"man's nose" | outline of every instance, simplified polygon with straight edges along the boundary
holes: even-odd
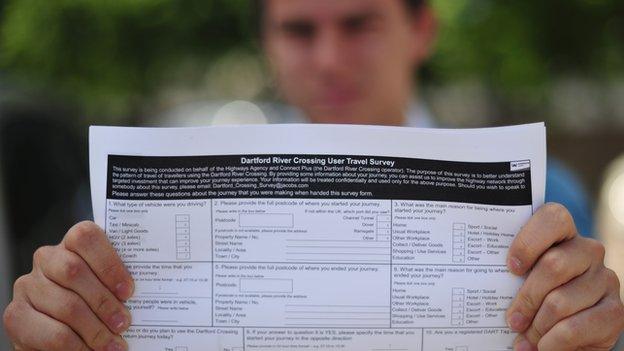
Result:
[[[333,73],[344,68],[349,55],[347,48],[347,44],[338,31],[334,30],[326,30],[319,33],[315,47],[315,61],[318,68],[321,72],[328,73]]]

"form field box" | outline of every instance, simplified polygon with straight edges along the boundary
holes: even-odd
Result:
[[[380,235],[389,235],[391,234],[391,230],[386,228],[378,228],[377,230],[377,234]]]
[[[190,241],[188,240],[178,240],[176,243],[177,246],[175,247],[189,247],[190,245]]]
[[[290,228],[294,226],[294,215],[289,213],[239,213],[239,227],[259,227]]]
[[[391,220],[391,216],[389,215],[377,215],[377,221],[379,221],[390,222]]]
[[[177,234],[176,237],[177,240],[190,240],[190,234]]]
[[[241,278],[239,282],[239,288],[240,292],[245,293],[292,293],[293,289],[293,279],[284,279],[262,278]]]
[[[377,228],[380,229],[390,229],[391,227],[391,222],[377,222]]]
[[[180,215],[176,215],[176,221],[182,221],[182,222],[186,221],[186,222],[190,221],[190,215],[186,214],[178,214]]]

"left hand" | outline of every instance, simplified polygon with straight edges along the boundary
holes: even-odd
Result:
[[[515,331],[520,333],[514,343],[514,350],[523,351],[537,350],[558,351],[589,350],[593,351],[612,350],[624,328],[624,308],[619,293],[619,282],[615,273],[604,266],[605,247],[596,240],[584,238],[578,235],[571,215],[562,205],[550,203],[541,207],[521,230],[510,247],[507,263],[513,274],[528,276],[506,313],[507,324]]]

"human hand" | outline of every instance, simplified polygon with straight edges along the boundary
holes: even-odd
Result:
[[[34,254],[32,271],[15,281],[13,299],[4,312],[4,326],[16,349],[25,351],[44,350],[48,351],[89,350],[116,351],[127,350],[127,343],[118,335],[130,326],[130,314],[122,303],[132,295],[134,287],[133,280],[103,231],[94,222],[81,222],[72,227],[59,245],[41,247]]]
[[[615,273],[604,266],[605,247],[596,240],[584,238],[578,235],[571,215],[562,205],[551,203],[541,207],[521,230],[510,247],[507,263],[513,273],[519,275],[528,275],[506,314],[507,322],[512,329],[520,333],[514,343],[514,349],[519,351],[540,350],[556,351],[579,350],[611,350],[624,328],[624,309],[619,293],[619,282]]]

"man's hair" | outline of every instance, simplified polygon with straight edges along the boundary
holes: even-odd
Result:
[[[422,6],[425,2],[427,0],[403,0],[410,9],[417,9]]]
[[[264,4],[265,0],[254,0],[250,2],[252,5],[251,12],[254,22],[254,29],[255,27],[257,37],[260,38],[262,37],[263,26],[263,22],[265,13],[265,9]],[[426,3],[427,0],[402,0],[406,6],[408,10],[412,11],[417,10]]]

